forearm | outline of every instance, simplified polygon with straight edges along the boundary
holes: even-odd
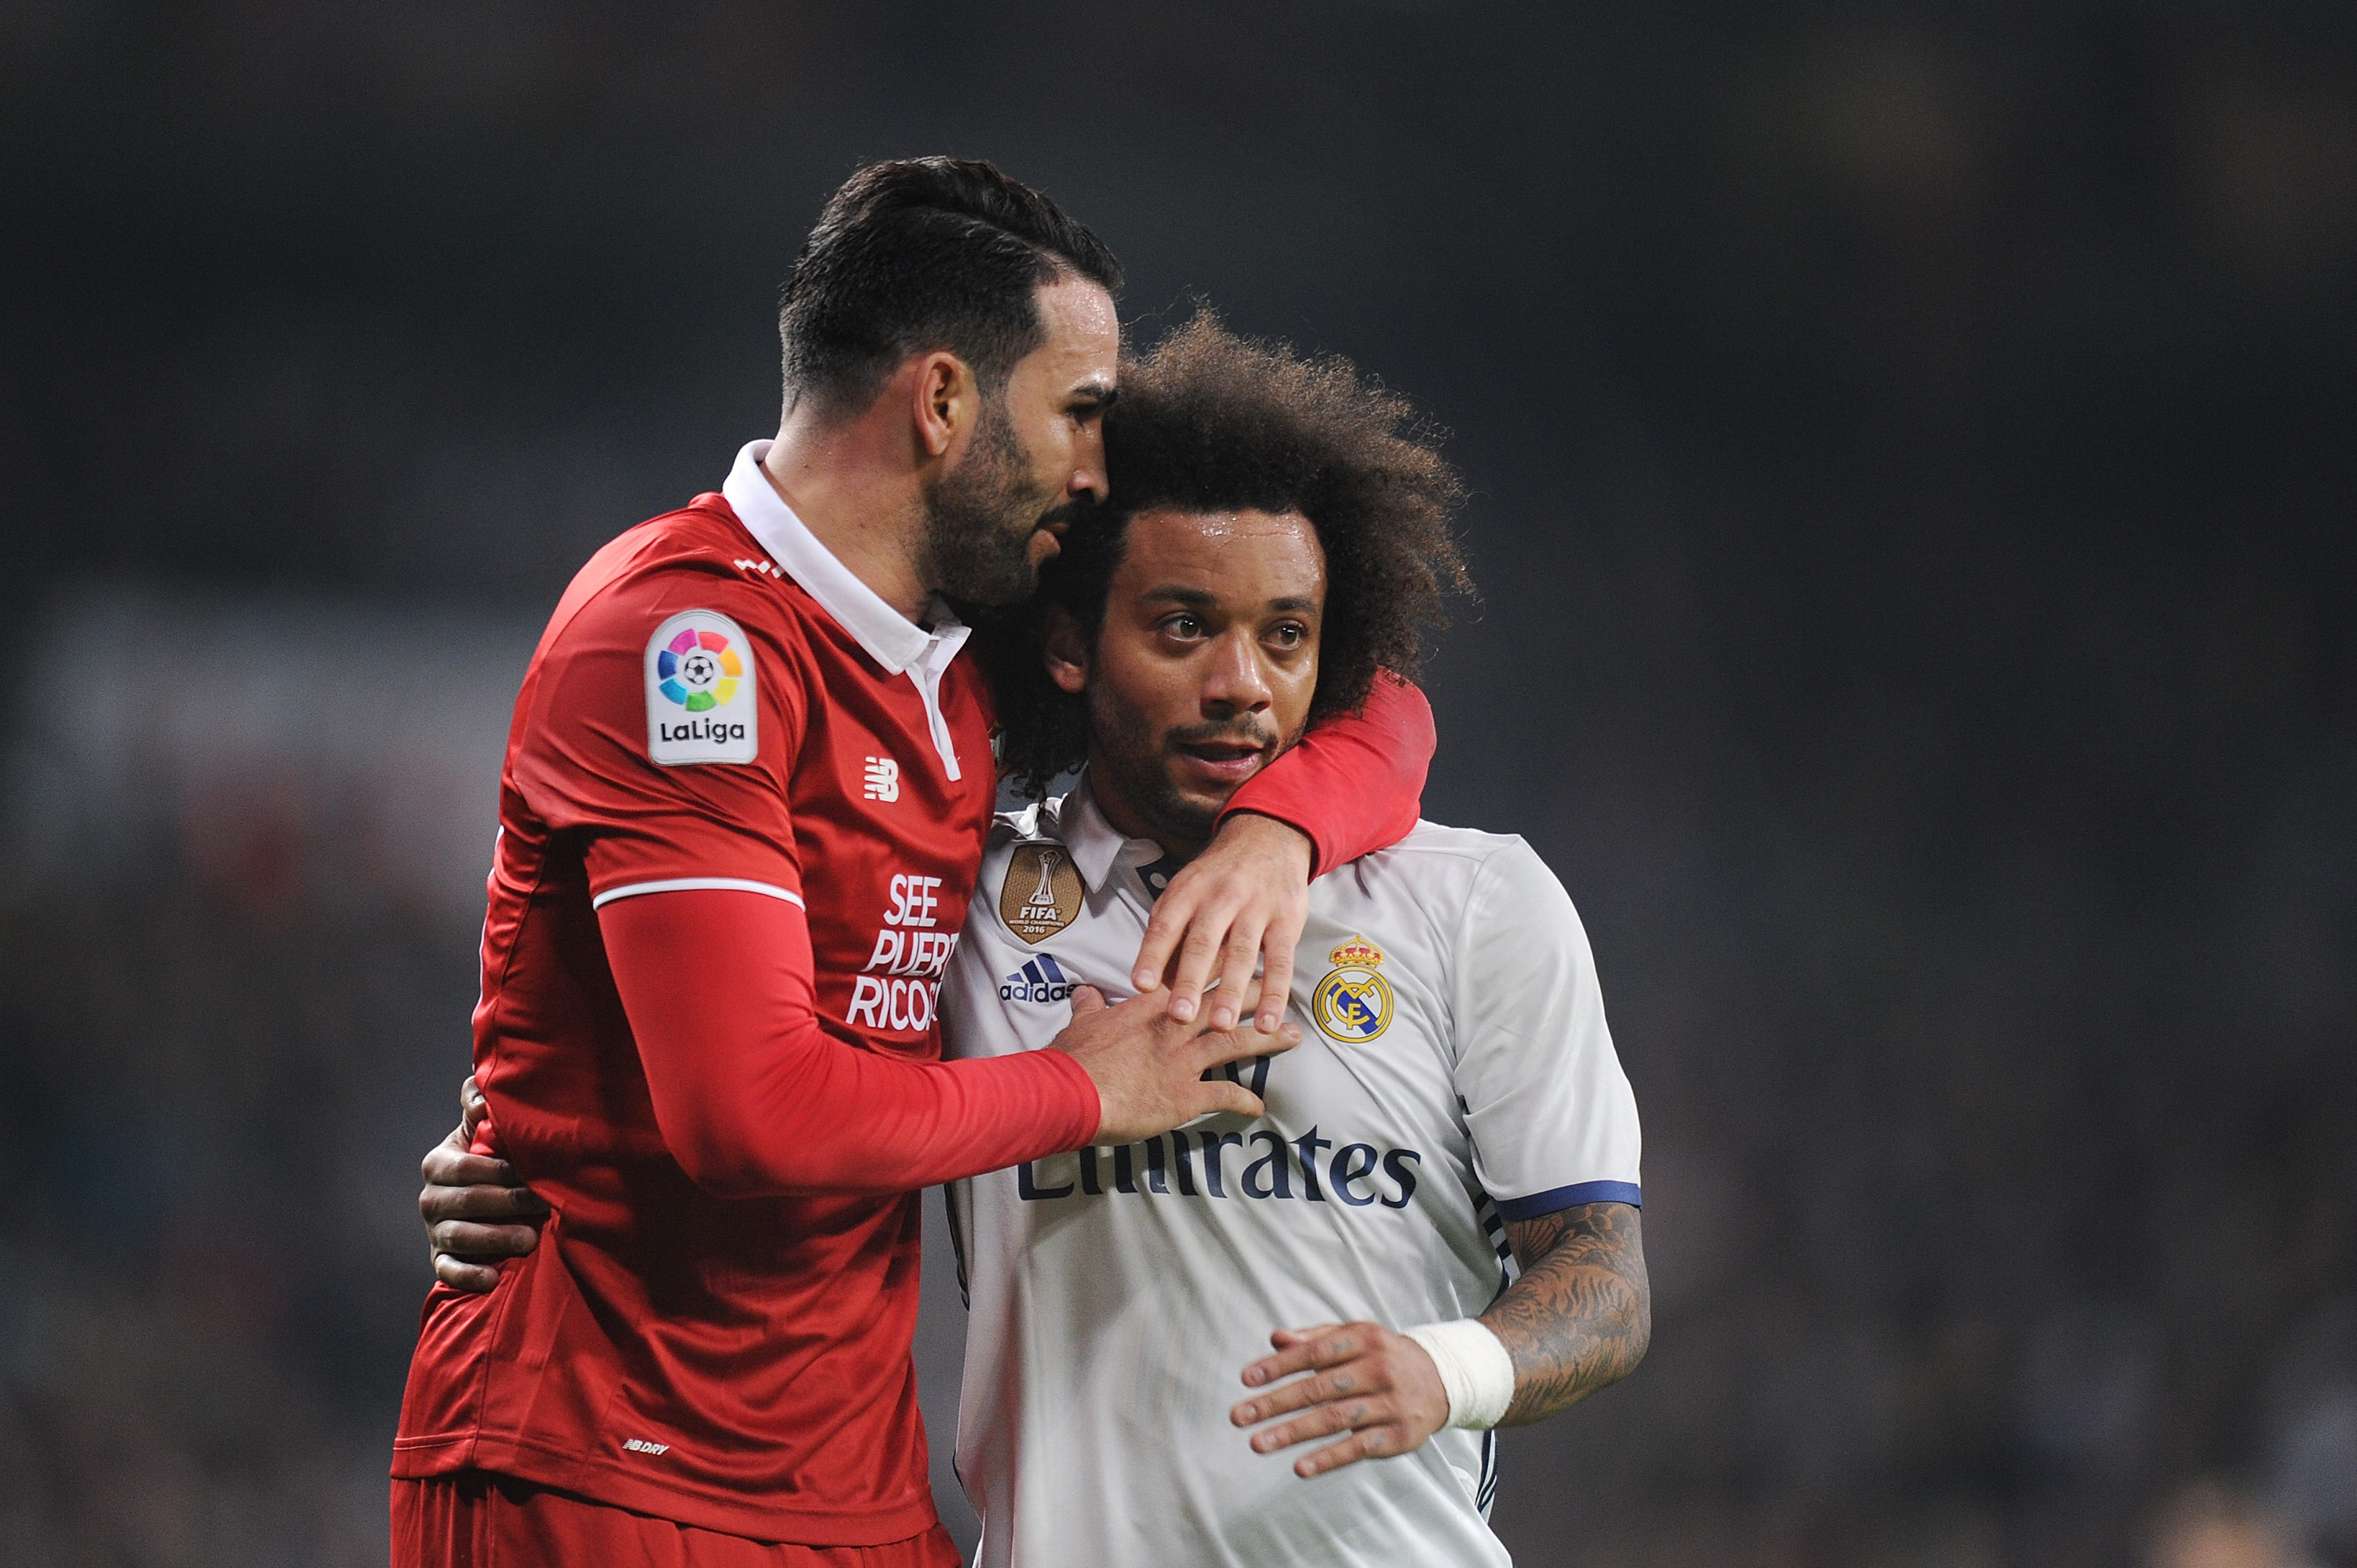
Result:
[[[921,1189],[1057,1154],[1090,1144],[1098,1120],[1096,1090],[1062,1052],[1050,1051],[954,1062],[909,1063],[852,1047],[813,1031],[813,1038],[778,1041],[772,1062],[751,1073],[728,1076],[704,1094],[695,1112],[664,1117],[667,1144],[696,1151],[691,1175],[706,1189],[729,1197],[819,1194],[884,1195]],[[691,1121],[696,1130],[673,1139],[669,1123]],[[1071,1077],[1087,1098],[1083,1115],[1070,1092]]]
[[[1501,1424],[1520,1424],[1544,1419],[1631,1373],[1643,1359],[1650,1340],[1650,1291],[1642,1256],[1639,1209],[1630,1205],[1602,1201],[1508,1225],[1509,1234],[1523,1267],[1518,1277],[1480,1319],[1502,1343],[1513,1360],[1514,1397]]]
[[[826,1033],[813,1011],[809,940],[800,909],[780,900],[741,892],[693,889],[611,902],[598,912],[610,967],[640,1054],[658,1124],[673,1156],[697,1184],[721,1197],[898,1193],[996,1169],[1087,1144],[1098,1126],[1100,1100],[1085,1071],[1060,1051],[943,1064],[913,1062],[857,1048]]]

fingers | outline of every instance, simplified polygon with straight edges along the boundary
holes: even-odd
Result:
[[[1288,906],[1270,919],[1258,940],[1264,978],[1254,1026],[1264,1036],[1275,1033],[1283,1021],[1285,1010],[1290,1002],[1294,960],[1306,921],[1307,897]]]
[[[511,1185],[430,1185],[420,1192],[419,1211],[429,1227],[447,1219],[488,1220],[516,1219],[536,1221],[548,1214],[548,1205],[529,1188]]]
[[[1248,897],[1232,882],[1218,883],[1192,875],[1196,865],[1182,871],[1157,903],[1132,978],[1141,993],[1155,989],[1168,978],[1169,1015],[1189,1022],[1206,1010],[1211,1028],[1232,1028],[1249,1005],[1241,994],[1264,959],[1275,986],[1263,985],[1256,1026],[1265,1035],[1278,1028],[1289,994],[1293,951],[1306,918],[1306,896]]]
[[[1251,1445],[1255,1453],[1270,1453],[1298,1444],[1329,1436],[1362,1426],[1379,1424],[1391,1414],[1373,1396],[1362,1395],[1357,1397],[1321,1402],[1305,1413],[1253,1434]],[[1258,1419],[1267,1419],[1272,1413],[1264,1402]],[[1237,1421],[1239,1426],[1252,1423],[1248,1421]]]
[[[1161,987],[1163,972],[1189,924],[1188,917],[1194,906],[1194,879],[1188,875],[1191,867],[1182,870],[1155,905],[1133,972],[1132,983],[1141,994]]]
[[[1295,1473],[1306,1478],[1362,1459],[1405,1452],[1420,1442],[1395,1400],[1384,1391],[1342,1396],[1323,1402],[1297,1417],[1256,1433],[1250,1441],[1254,1452],[1265,1454],[1342,1434],[1343,1439],[1297,1460]],[[1251,1423],[1243,1412],[1255,1407],[1247,1403],[1232,1412],[1239,1426]],[[1257,1420],[1278,1413],[1260,1401]]]
[[[499,1157],[471,1154],[460,1140],[462,1133],[455,1132],[427,1155],[421,1164],[421,1176],[431,1186],[447,1187],[484,1186],[522,1187],[522,1183],[507,1161]]]
[[[1206,1018],[1180,1021],[1171,993],[1158,990],[1142,993],[1116,1004],[1106,1004],[1093,987],[1075,986],[1073,1023],[1078,1023],[1084,1015],[1110,1011],[1133,1020],[1141,1015],[1170,1045],[1190,1047],[1200,1065],[1211,1066],[1290,1048],[1303,1037],[1298,1026],[1283,1025],[1275,1037],[1264,1036],[1240,1028],[1218,1029]],[[1240,1009],[1249,1009],[1258,994],[1260,981],[1253,978],[1231,1004]],[[1082,1004],[1084,991],[1090,1004],[1084,1013]]]
[[[1246,1368],[1242,1378],[1247,1386],[1260,1387],[1301,1371],[1318,1370],[1319,1375],[1290,1383],[1236,1408],[1255,1412],[1249,1419],[1258,1420],[1300,1408],[1340,1394],[1362,1391],[1371,1387],[1389,1387],[1389,1380],[1380,1361],[1366,1356],[1368,1337],[1343,1327],[1326,1335],[1307,1338]]]
[[[1187,1122],[1204,1115],[1218,1113],[1232,1114],[1249,1120],[1259,1120],[1265,1113],[1265,1104],[1259,1098],[1238,1085],[1222,1078],[1201,1082],[1189,1097]]]
[[[1194,1019],[1223,949],[1222,940],[1227,923],[1225,916],[1208,912],[1199,915],[1190,922],[1186,937],[1178,948],[1177,967],[1169,984],[1169,1011],[1172,1016],[1185,1022]],[[1232,1026],[1234,1015],[1231,1010],[1227,1025],[1213,1023],[1212,1027],[1222,1028]]]
[[[1300,1371],[1311,1374],[1250,1398],[1231,1409],[1231,1422],[1239,1427],[1275,1421],[1250,1439],[1254,1451],[1265,1454],[1343,1434],[1342,1439],[1297,1460],[1293,1468],[1302,1477],[1316,1476],[1365,1458],[1409,1452],[1448,1422],[1448,1398],[1420,1346],[1371,1322],[1275,1330],[1270,1337],[1276,1353],[1247,1367],[1242,1376],[1246,1385],[1264,1387]]]
[[[466,1129],[463,1125],[450,1132],[421,1162],[421,1176],[430,1185],[442,1179],[436,1175],[437,1169],[446,1168],[449,1161],[466,1156],[469,1140]]]
[[[1275,1032],[1289,996],[1293,950],[1307,919],[1307,885],[1313,854],[1308,839],[1299,831],[1272,819],[1248,813],[1223,821],[1211,845],[1173,880],[1158,900],[1141,950],[1135,977],[1141,992],[1162,983],[1169,987],[1171,1015],[1184,1020],[1197,1015],[1199,1003],[1207,1001],[1215,1027],[1231,1027],[1240,1014],[1227,1011],[1234,998],[1224,994],[1202,995],[1211,976],[1216,972],[1238,981],[1250,972],[1256,958],[1266,959],[1269,976],[1284,983],[1264,995],[1256,1026],[1265,1033]]]
[[[421,1174],[428,1187],[421,1196],[421,1209],[431,1200],[443,1201],[442,1196],[459,1189],[510,1189],[518,1196],[516,1206],[499,1209],[498,1213],[537,1214],[547,1212],[547,1205],[526,1188],[508,1161],[493,1156],[475,1155],[469,1151],[463,1128],[456,1130],[426,1155],[421,1165]],[[484,1203],[489,1198],[478,1197],[468,1201]]]
[[[1350,1437],[1296,1461],[1294,1472],[1305,1480],[1366,1458],[1379,1457],[1406,1451],[1415,1445],[1397,1424],[1389,1423],[1355,1431]]]
[[[1216,1067],[1261,1056],[1280,1054],[1298,1045],[1304,1035],[1298,1026],[1288,1022],[1282,1025],[1274,1036],[1263,1036],[1254,1031],[1241,1028],[1223,1031],[1204,1031],[1190,1043],[1196,1054],[1194,1059],[1203,1067]]]
[[[523,1256],[535,1249],[541,1234],[536,1227],[522,1225],[487,1225],[447,1219],[428,1227],[429,1240],[434,1251],[468,1260]]]
[[[432,1260],[436,1278],[443,1283],[456,1289],[472,1294],[486,1293],[496,1287],[500,1272],[494,1266],[469,1263],[447,1254],[436,1253]]]
[[[1353,1364],[1285,1385],[1232,1408],[1231,1418],[1234,1425],[1244,1426],[1304,1411],[1335,1412],[1389,1391],[1388,1385],[1370,1374],[1369,1369]],[[1281,1443],[1255,1444],[1263,1452],[1359,1423],[1348,1420],[1335,1426],[1306,1431]]]
[[[1271,1345],[1280,1349],[1302,1343],[1342,1327],[1338,1324],[1327,1324],[1307,1328],[1279,1328],[1271,1333]],[[1267,1380],[1254,1378],[1254,1369],[1247,1367],[1243,1380],[1249,1384]]]
[[[522,1256],[533,1251],[540,1240],[539,1222],[551,1211],[546,1202],[524,1186],[508,1161],[470,1152],[473,1137],[490,1112],[477,1079],[470,1074],[459,1088],[461,1123],[426,1155],[420,1167],[426,1185],[419,1195],[419,1209],[427,1228],[432,1265],[438,1282],[454,1289],[479,1294],[495,1288],[500,1274],[495,1262],[472,1261]],[[526,1221],[516,1224],[486,1223],[504,1219]]]
[[[436,1279],[449,1287],[476,1294],[494,1289],[500,1276],[497,1260],[528,1254],[535,1249],[541,1237],[536,1225],[487,1225],[448,1219],[428,1225],[430,1256]],[[467,1190],[492,1195],[510,1203],[523,1194],[523,1189],[490,1188]]]
[[[1242,962],[1222,967],[1222,959],[1229,954],[1231,930],[1249,903],[1232,878],[1222,881],[1209,875],[1200,861],[1183,869],[1157,901],[1132,978],[1140,992],[1153,990],[1168,982],[1169,1015],[1185,1022],[1196,1018],[1214,972],[1248,977],[1258,945],[1258,921],[1241,952]],[[1232,1027],[1236,1016],[1232,997],[1213,999],[1215,1027]],[[1217,1010],[1226,1009],[1226,1022],[1217,1022]]]
[[[1275,902],[1220,897],[1190,908],[1173,908],[1172,898],[1179,885],[1176,881],[1158,905],[1136,972],[1145,976],[1150,961],[1157,972],[1173,947],[1177,964],[1168,980],[1170,1016],[1189,1021],[1207,1009],[1210,1027],[1232,1028],[1258,999],[1254,1026],[1265,1036],[1277,1031],[1289,1001],[1295,953],[1306,918],[1306,897]],[[1157,931],[1168,914],[1171,929]],[[1256,983],[1251,979],[1257,968],[1263,975]],[[1182,933],[1177,921],[1186,919]]]
[[[1345,1325],[1329,1324],[1305,1328],[1275,1330],[1270,1342],[1281,1353],[1254,1363],[1243,1369],[1241,1380],[1248,1386],[1260,1386],[1306,1369],[1336,1364],[1360,1353],[1358,1338],[1345,1333]],[[1321,1345],[1327,1335],[1337,1337]]]
[[[1243,985],[1235,983],[1239,977],[1253,977],[1268,921],[1248,909],[1242,911],[1230,927],[1220,957],[1220,972],[1222,983],[1212,994],[1211,1023],[1214,1029],[1232,1028],[1249,1004],[1243,1000]],[[1255,994],[1265,993],[1265,986],[1255,984]]]

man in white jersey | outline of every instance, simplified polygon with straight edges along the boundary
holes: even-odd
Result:
[[[1562,886],[1522,840],[1428,825],[1314,886],[1291,1008],[1308,1037],[1290,1053],[1232,1069],[1266,1105],[1258,1121],[1219,1115],[1138,1145],[1079,1151],[959,1183],[950,1193],[970,1315],[957,1470],[985,1526],[979,1563],[999,1568],[1168,1563],[1209,1565],[1505,1563],[1486,1520],[1495,1473],[1492,1425],[1542,1419],[1634,1369],[1650,1321],[1639,1230],[1639,1122],[1603,1020],[1588,945]],[[1075,1010],[1117,997],[1159,887],[1207,841],[1220,806],[1319,713],[1361,701],[1378,667],[1414,669],[1416,631],[1461,568],[1446,528],[1456,481],[1394,399],[1344,368],[1243,343],[1200,318],[1125,374],[1124,402],[1107,426],[1117,501],[1071,531],[1002,673],[1008,760],[1036,784],[1086,757],[1072,792],[998,822],[942,996],[950,1054],[987,1056],[1043,1047]]]
[[[1293,991],[1302,1046],[1238,1069],[1267,1108],[1255,1122],[1222,1114],[1129,1148],[1083,1150],[955,1184],[951,1192],[970,1313],[957,1470],[985,1522],[985,1565],[1504,1563],[1487,1522],[1497,1422],[1539,1419],[1634,1368],[1649,1325],[1637,1222],[1640,1140],[1634,1102],[1607,1033],[1587,942],[1561,885],[1522,840],[1427,824],[1314,887]],[[1445,529],[1454,482],[1393,400],[1347,371],[1242,343],[1199,318],[1130,372],[1108,438],[1116,502],[1074,530],[1039,595],[1045,679],[1005,712],[1009,760],[1037,783],[1085,755],[1088,768],[1070,795],[999,822],[942,1001],[952,1054],[1000,1054],[1045,1047],[1082,985],[1115,997],[1159,886],[1204,843],[1225,799],[1330,703],[1355,700],[1379,664],[1413,668],[1415,628],[1458,563]]]

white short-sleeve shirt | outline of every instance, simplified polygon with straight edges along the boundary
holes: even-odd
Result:
[[[1604,1022],[1589,947],[1567,895],[1522,839],[1420,823],[1404,841],[1315,882],[1288,1014],[1307,1036],[1295,1050],[1231,1069],[1265,1101],[1261,1121],[1220,1115],[1135,1146],[1077,1151],[955,1184],[950,1192],[970,1314],[956,1466],[985,1528],[978,1568],[1058,1568],[1165,1562],[1195,1568],[1507,1563],[1486,1521],[1494,1477],[1495,1434],[1448,1428],[1415,1451],[1303,1481],[1290,1468],[1307,1447],[1259,1455],[1226,1417],[1274,1328],[1364,1319],[1396,1328],[1480,1314],[1512,1276],[1502,1223],[1592,1201],[1639,1202],[1639,1117]],[[1068,1020],[1071,986],[1085,981],[1120,1000],[1159,885],[1173,872],[1151,841],[1124,839],[1082,785],[1063,800],[1000,819],[941,995],[949,1053],[971,1058],[1041,1047]]]

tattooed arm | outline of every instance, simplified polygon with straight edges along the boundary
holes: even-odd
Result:
[[[1515,1393],[1501,1425],[1544,1420],[1635,1369],[1650,1339],[1650,1292],[1642,1257],[1639,1209],[1629,1204],[1598,1201],[1506,1226],[1522,1273],[1480,1318],[1510,1351],[1515,1373]],[[1294,1467],[1305,1478],[1368,1457],[1405,1453],[1426,1441],[1449,1420],[1449,1397],[1430,1355],[1412,1338],[1372,1322],[1279,1330],[1271,1337],[1277,1353],[1244,1369],[1243,1382],[1256,1388],[1299,1371],[1314,1374],[1234,1406],[1230,1418],[1239,1428],[1303,1412],[1253,1436],[1252,1446],[1261,1454],[1337,1434],[1342,1439],[1298,1459]]]
[[[1516,1392],[1501,1424],[1522,1424],[1544,1419],[1632,1372],[1647,1352],[1651,1329],[1649,1284],[1642,1254],[1640,1211],[1629,1204],[1598,1201],[1506,1225],[1522,1273],[1480,1317],[1512,1356]]]

